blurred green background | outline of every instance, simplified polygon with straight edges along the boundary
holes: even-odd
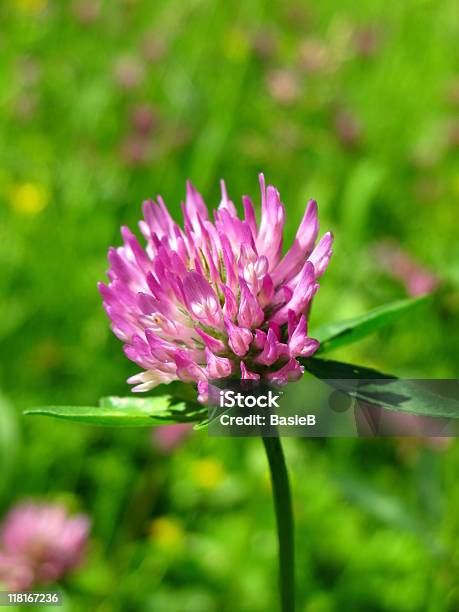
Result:
[[[0,7],[0,390],[0,516],[22,498],[62,501],[72,510],[86,511],[94,521],[86,564],[63,584],[67,610],[199,612],[276,610],[276,545],[267,469],[258,440],[209,439],[205,433],[194,434],[172,454],[161,454],[148,430],[114,431],[20,416],[25,407],[55,403],[94,405],[101,395],[129,393],[126,378],[136,372],[110,331],[95,284],[105,276],[107,247],[120,244],[119,225],[136,226],[142,200],[160,193],[177,219],[189,177],[212,207],[219,202],[219,179],[224,177],[234,202],[247,192],[258,203],[258,171],[279,188],[287,209],[286,243],[292,239],[308,198],[318,199],[322,229],[335,232],[337,246],[312,312],[312,324],[342,319],[412,292],[413,273],[443,286],[434,301],[380,335],[335,353],[332,357],[411,377],[457,377],[459,292],[459,14],[456,0],[369,1],[358,5],[350,0],[313,2],[132,0],[106,1],[2,0]],[[459,448],[454,441],[443,444],[407,438],[391,440],[287,440],[297,517],[298,599],[300,612],[454,611],[459,609]]]

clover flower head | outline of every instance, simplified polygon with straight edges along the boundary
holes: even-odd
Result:
[[[301,377],[303,369],[297,358],[310,356],[318,349],[318,341],[309,337],[307,320],[312,300],[319,287],[318,280],[328,266],[333,238],[328,232],[316,243],[319,230],[316,201],[309,201],[292,245],[282,256],[285,208],[276,189],[265,185],[264,176],[260,175],[261,199],[261,220],[257,223],[253,202],[246,195],[242,199],[244,217],[240,218],[222,180],[221,201],[211,220],[202,197],[189,181],[183,205],[184,229],[174,222],[161,198],[144,202],[140,229],[146,241],[145,249],[127,227],[122,228],[123,246],[109,249],[109,285],[101,283],[99,287],[114,333],[123,342],[126,355],[144,370],[127,381],[135,385],[133,391],[147,391],[160,384],[178,380],[197,384],[201,401],[206,401],[209,381],[222,378],[265,380],[279,385]]]
[[[25,590],[35,585],[54,582],[80,564],[85,549],[90,525],[88,518],[84,515],[69,516],[67,510],[59,504],[46,504],[24,503],[14,507],[5,518],[0,530],[0,583],[14,590]]]

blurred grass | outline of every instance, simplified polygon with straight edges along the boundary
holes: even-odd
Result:
[[[223,177],[235,202],[246,192],[258,201],[257,173],[261,170],[280,190],[288,211],[286,238],[292,239],[308,198],[318,199],[322,227],[336,234],[336,252],[312,312],[315,325],[350,317],[405,294],[402,286],[381,272],[373,246],[388,236],[441,279],[444,287],[434,304],[363,343],[338,351],[332,356],[408,376],[458,376],[459,246],[456,235],[459,192],[459,15],[454,0],[356,3],[325,0],[321,4],[255,1],[230,3],[124,0],[117,3],[80,1],[6,0],[0,5],[0,338],[0,388],[15,410],[2,404],[0,445],[2,479],[15,474],[1,490],[1,510],[25,496],[64,498],[70,506],[88,511],[94,519],[93,542],[87,566],[65,586],[70,609],[119,610],[276,610],[273,522],[264,459],[256,441],[212,440],[198,434],[173,457],[160,457],[145,432],[115,432],[19,418],[22,407],[47,403],[93,404],[101,395],[129,393],[124,380],[136,371],[109,330],[95,285],[105,275],[107,246],[119,243],[119,225],[136,226],[142,199],[161,193],[177,220],[187,177],[192,178],[211,206],[218,202],[218,180]],[[455,444],[441,452],[416,441],[289,441],[297,505],[300,609],[309,612],[352,610],[448,611],[459,609],[457,544],[458,452]],[[205,456],[221,464],[225,477],[212,489],[203,489],[191,466]],[[148,534],[151,519],[165,516],[171,519],[183,541],[175,548]],[[133,115],[147,104],[153,128],[136,127]]]

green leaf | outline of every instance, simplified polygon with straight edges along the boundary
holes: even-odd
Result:
[[[99,407],[73,406],[53,406],[33,408],[25,411],[25,415],[36,415],[49,416],[89,424],[96,425],[130,427],[148,427],[167,424],[199,421],[207,415],[204,408],[196,403],[179,402],[169,394],[161,396],[140,398],[132,397],[110,397],[102,398]]]
[[[425,302],[431,296],[421,296],[423,297],[406,299],[393,302],[374,309],[364,314],[344,321],[328,324],[311,331],[311,337],[316,338],[321,343],[318,353],[324,353],[359,340],[393,322],[400,316],[408,312],[415,307]]]
[[[102,398],[99,402],[100,407],[106,409],[141,410],[151,410],[150,406],[156,406],[157,400],[168,399],[168,406],[163,410],[155,408],[154,416],[158,418],[171,418],[175,422],[193,422],[201,419],[207,412],[203,405],[198,403],[196,397],[196,391],[189,385],[183,385],[192,388],[194,395],[193,401],[178,401],[176,396],[147,397],[143,398],[129,396],[125,397],[111,396]]]
[[[18,417],[12,405],[8,402],[6,398],[0,395],[0,464],[2,468],[0,472],[0,499],[3,493],[7,493],[11,480],[14,475],[17,461],[20,451],[20,440],[17,421]]]
[[[314,358],[301,361],[309,373],[329,384],[336,389],[358,400],[389,410],[423,416],[459,419],[459,384],[456,383],[454,390],[454,397],[446,396],[424,387],[418,381],[404,380],[367,368],[339,362]]]

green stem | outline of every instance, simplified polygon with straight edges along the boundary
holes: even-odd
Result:
[[[262,437],[270,468],[276,517],[279,552],[279,573],[281,608],[281,612],[294,612],[295,606],[295,577],[294,554],[294,528],[290,488],[288,474],[280,439],[279,437]]]

